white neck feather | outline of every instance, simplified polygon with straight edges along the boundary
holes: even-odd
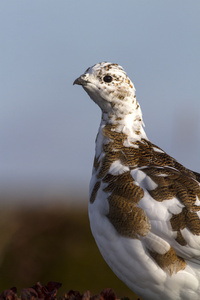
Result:
[[[113,125],[113,132],[120,133],[127,135],[127,138],[124,143],[124,146],[129,147],[133,147],[133,143],[137,141],[141,141],[141,139],[145,139],[148,140],[148,139],[144,130],[144,125],[142,117],[142,113],[140,109],[138,102],[137,104],[137,109],[130,113],[119,116],[117,116],[114,114],[102,113],[102,118],[97,136],[96,141],[96,155],[99,156],[102,151],[102,148],[103,144],[107,144],[109,142],[107,138],[103,135],[102,131],[105,126],[108,125]]]

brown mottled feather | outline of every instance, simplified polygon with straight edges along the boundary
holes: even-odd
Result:
[[[107,143],[103,145],[104,156],[100,162],[96,157],[94,163],[94,167],[97,171],[97,178],[101,179],[109,185],[103,190],[111,195],[108,198],[110,208],[108,217],[119,233],[125,236],[137,236],[146,234],[150,227],[149,222],[144,211],[135,206],[145,196],[142,188],[135,184],[133,178],[130,173],[132,169],[144,167],[142,169],[158,186],[154,189],[148,191],[155,200],[160,202],[177,197],[184,206],[181,213],[172,215],[170,222],[173,230],[177,232],[177,242],[181,245],[187,244],[182,235],[180,230],[187,227],[193,234],[200,235],[200,221],[196,213],[200,209],[195,203],[197,195],[200,199],[200,187],[196,180],[200,180],[200,174],[191,171],[185,168],[174,159],[168,155],[155,145],[145,139],[132,143],[132,147],[127,147],[123,145],[127,138],[126,134],[116,132],[116,126],[108,124],[103,129],[103,135],[108,139]],[[108,173],[111,166],[116,160],[120,160],[123,165],[129,167],[130,171],[124,173],[120,175],[112,175]],[[98,181],[93,190],[91,197],[91,201],[95,201],[95,197],[99,187]],[[144,232],[141,230],[144,225]]]

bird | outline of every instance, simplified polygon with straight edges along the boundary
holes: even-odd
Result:
[[[189,170],[148,139],[145,132],[141,108],[137,100],[134,85],[120,65],[108,62],[101,62],[90,67],[79,77],[75,80],[73,84],[81,85],[93,101],[100,107],[102,114],[99,128],[96,139],[95,154],[89,190],[89,202],[88,209],[91,230],[97,245],[105,261],[116,275],[134,292],[145,300],[195,300],[200,299],[200,173]]]

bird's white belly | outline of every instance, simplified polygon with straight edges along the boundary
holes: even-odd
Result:
[[[196,273],[188,266],[184,270],[180,271],[172,276],[160,268],[154,260],[150,256],[143,245],[142,240],[124,237],[119,234],[111,223],[107,216],[109,208],[107,201],[106,194],[101,189],[97,195],[94,203],[89,203],[89,216],[91,229],[96,242],[101,253],[107,263],[116,275],[131,289],[145,300],[161,300],[159,299],[166,300],[170,299],[177,300],[196,300],[200,299],[198,288],[199,282],[196,277]]]

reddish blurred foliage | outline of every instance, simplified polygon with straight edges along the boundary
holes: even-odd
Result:
[[[55,282],[50,282],[45,286],[44,286],[39,282],[34,285],[34,286],[29,288],[25,288],[21,290],[21,297],[20,299],[17,295],[17,290],[15,287],[10,289],[11,290],[4,290],[0,296],[0,300],[27,300],[25,299],[34,300],[38,299],[45,300],[52,300],[56,299],[56,295],[58,290],[61,286],[62,284]]]
[[[79,291],[75,291],[71,290],[62,297],[56,297],[58,289],[60,288],[62,284],[57,282],[48,282],[47,286],[42,285],[39,281],[34,286],[29,288],[25,288],[21,290],[21,297],[17,297],[17,289],[14,287],[8,290],[4,290],[0,296],[0,300],[39,300],[37,299],[44,300],[118,300],[115,293],[112,289],[108,288],[104,289],[100,294],[93,296],[91,295],[90,291],[86,291],[82,294],[79,293]],[[128,300],[128,298],[124,298],[124,300]]]
[[[0,299],[13,300],[14,300],[18,299],[17,295],[17,291],[16,287],[14,287],[8,290],[4,290],[0,296]]]

